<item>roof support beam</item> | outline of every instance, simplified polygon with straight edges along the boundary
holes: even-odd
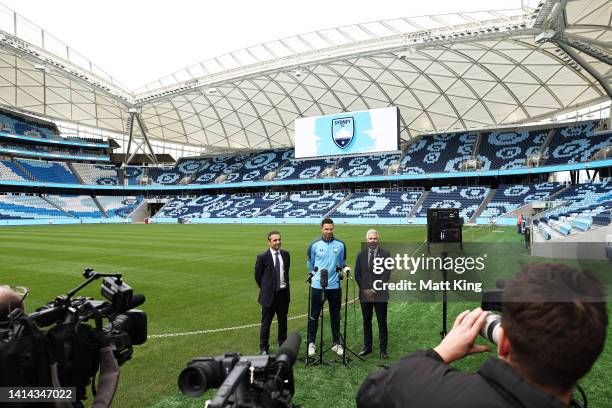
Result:
[[[556,44],[578,64],[584,69],[592,76],[596,79],[603,88],[607,94],[609,98],[612,98],[612,88],[609,81],[604,78],[599,72],[583,59],[579,54],[575,52],[573,48],[561,41],[555,41]]]

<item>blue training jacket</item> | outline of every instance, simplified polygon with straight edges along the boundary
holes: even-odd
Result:
[[[307,267],[309,272],[313,270],[315,266],[318,267],[317,273],[313,276],[311,286],[316,289],[321,289],[320,280],[320,272],[324,269],[328,269],[328,289],[336,289],[340,287],[339,277],[335,267],[345,265],[346,257],[346,246],[344,242],[334,237],[328,242],[321,237],[313,241],[309,246],[307,252]]]

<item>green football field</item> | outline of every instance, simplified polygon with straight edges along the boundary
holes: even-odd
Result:
[[[113,407],[204,407],[204,398],[194,399],[182,396],[177,387],[178,374],[188,361],[197,356],[218,355],[228,351],[238,351],[245,355],[257,354],[260,312],[253,270],[256,254],[267,248],[266,233],[273,228],[283,233],[283,248],[291,252],[291,297],[289,329],[305,336],[307,297],[305,255],[308,244],[319,235],[318,226],[170,225],[85,225],[77,226],[3,227],[0,231],[0,284],[25,285],[31,290],[27,303],[29,312],[82,283],[83,268],[92,267],[101,272],[120,272],[137,293],[145,293],[147,301],[141,308],[147,312],[149,340],[143,345],[136,347],[133,359],[122,366],[120,383]],[[437,345],[439,340],[441,305],[437,302],[394,302],[389,305],[389,359],[383,362],[377,358],[377,330],[374,326],[374,353],[363,362],[352,362],[348,368],[336,363],[321,367],[306,367],[299,361],[294,366],[296,389],[294,403],[307,407],[354,407],[357,390],[369,371],[390,363],[412,351]],[[587,378],[582,381],[592,407],[612,407],[610,376],[612,370],[612,342],[609,335],[606,349]],[[511,228],[465,228],[463,240],[478,242],[520,242],[522,238]],[[425,227],[380,226],[382,242],[424,242]],[[345,241],[348,249],[348,264],[352,266],[367,227],[337,225],[336,236]],[[362,348],[361,313],[357,305],[348,309],[348,345],[356,351]],[[457,368],[475,371],[487,355],[470,356],[454,364]],[[449,304],[449,322],[461,311],[478,306],[478,302]],[[99,284],[95,283],[82,293],[99,299]],[[271,340],[273,345],[277,327],[273,324]],[[326,319],[325,333],[329,335],[329,325]],[[334,360],[330,352],[327,359]]]

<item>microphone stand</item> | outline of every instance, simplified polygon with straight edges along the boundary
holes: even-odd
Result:
[[[311,282],[314,274],[309,274],[309,277],[306,282],[308,283],[308,306],[306,318],[307,318],[307,326],[306,324],[307,331],[306,342],[304,362],[306,366],[314,362],[315,358],[308,355],[308,345],[310,333],[310,324],[309,324],[311,312],[311,288],[312,290]],[[316,268],[315,271],[316,273]]]
[[[323,348],[324,321],[324,313],[325,291],[326,287],[322,286],[322,300],[321,302],[320,325],[319,358],[312,363],[312,365],[330,365],[323,360],[323,354],[332,348],[330,347],[324,351]]]
[[[349,278],[347,273],[345,277],[346,282],[345,287],[345,291],[344,314],[344,323],[342,340],[343,344],[343,353],[341,362],[344,366],[348,367],[349,363],[352,360],[346,356],[347,351],[349,352],[360,360],[365,361],[362,357],[349,348],[348,348],[346,344],[347,332],[347,322],[348,300]]]

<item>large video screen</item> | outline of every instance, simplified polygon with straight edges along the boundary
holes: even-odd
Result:
[[[397,107],[389,107],[364,111],[350,112],[316,117],[300,118],[295,121],[295,158],[311,158],[325,156],[332,156],[387,152],[399,150],[399,111]]]

